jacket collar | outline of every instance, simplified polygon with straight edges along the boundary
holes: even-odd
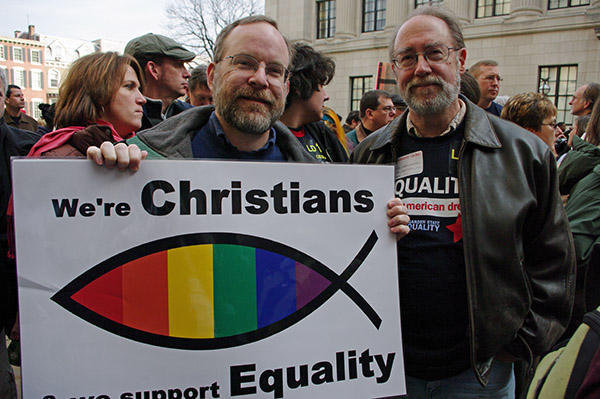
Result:
[[[468,100],[460,94],[460,98],[465,102],[467,109],[464,121],[465,125],[465,141],[477,145],[490,148],[501,148],[502,145],[489,119],[493,116],[488,113]],[[377,150],[391,144],[394,136],[399,130],[401,126],[406,126],[406,119],[408,116],[408,110],[399,117],[395,119],[386,126],[373,133],[378,133],[374,139],[370,146],[370,150]]]

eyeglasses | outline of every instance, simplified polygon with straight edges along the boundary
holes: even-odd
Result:
[[[426,61],[430,64],[439,64],[447,61],[451,50],[460,50],[460,48],[456,48],[440,45],[428,47],[424,52],[416,52],[408,51],[399,53],[393,60],[394,65],[399,69],[410,69],[415,67],[418,62],[418,56],[423,55]]]
[[[397,108],[394,106],[386,106],[382,108],[378,108],[378,110],[381,110],[387,113],[394,112],[395,112]]]
[[[542,123],[542,126],[549,126],[554,129],[556,129],[558,126],[558,124],[555,120],[549,123]]]
[[[256,73],[262,63],[250,55],[240,54],[223,57],[226,59],[230,59],[231,65],[236,69],[240,71]],[[267,76],[284,82],[286,81],[289,75],[289,71],[282,64],[276,63],[270,63],[265,65],[265,72]]]

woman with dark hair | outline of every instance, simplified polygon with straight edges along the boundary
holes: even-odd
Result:
[[[104,141],[115,143],[133,136],[140,126],[143,113],[142,107],[146,100],[140,91],[143,81],[143,74],[139,65],[135,59],[127,55],[120,55],[114,52],[88,54],[74,62],[60,88],[54,121],[57,130],[44,135],[32,149],[29,155],[58,157],[85,156],[87,148],[91,145],[99,146]]]

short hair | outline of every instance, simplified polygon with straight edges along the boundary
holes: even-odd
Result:
[[[394,45],[399,31],[405,23],[414,17],[419,16],[432,16],[441,19],[447,26],[454,41],[454,45],[460,49],[465,47],[464,39],[461,27],[458,19],[454,13],[443,6],[437,5],[425,5],[417,8],[411,12],[400,26],[396,30],[392,38],[389,48],[389,55],[390,61],[393,61],[395,55],[394,52]]]
[[[394,94],[390,96],[395,107],[399,108],[400,107],[407,107],[407,105],[405,101],[403,100],[401,96],[397,94]]]
[[[3,68],[0,68],[0,82],[1,88],[0,92],[4,93],[5,89],[7,86],[7,78],[5,72]]]
[[[13,89],[22,90],[19,86],[12,84],[8,84],[10,85],[6,86],[6,94],[5,92],[6,98],[9,98],[11,94],[11,90]]]
[[[140,82],[140,91],[143,87],[144,81],[141,67],[135,59],[128,55],[120,55],[115,52],[98,52],[81,57],[73,63],[59,89],[59,96],[56,104],[55,127],[60,128],[71,126],[86,126],[95,122],[103,112],[104,108],[109,106],[110,102],[119,88],[128,66],[132,67]]]
[[[476,79],[468,72],[466,72],[461,75],[460,82],[460,93],[462,94],[473,103],[476,104],[479,102],[480,96],[480,91],[478,83]]]
[[[537,131],[541,130],[544,119],[557,114],[557,109],[550,99],[541,93],[531,92],[526,92],[511,97],[504,106],[501,113],[502,118],[513,122],[522,127]]]
[[[350,111],[346,118],[345,122],[346,124],[350,124],[354,122],[358,122],[360,121],[359,116],[359,111],[355,110],[351,111]]]
[[[382,97],[385,99],[391,99],[391,95],[385,91],[381,90],[372,90],[364,93],[360,101],[360,117],[363,118],[366,114],[367,109],[371,109],[376,110],[380,103],[379,99]]]
[[[493,60],[481,60],[483,61],[479,61],[471,66],[468,70],[469,74],[470,73],[476,78],[482,73],[481,68],[484,66],[499,66],[498,62],[497,62]]]
[[[196,67],[192,70],[188,79],[189,91],[191,92],[200,87],[208,87],[207,80],[207,65],[201,65]]]
[[[214,47],[213,62],[217,63],[222,60],[225,48],[224,47],[224,43],[229,34],[237,27],[243,25],[247,25],[257,23],[266,23],[272,26],[280,33],[284,40],[288,50],[288,55],[291,62],[293,55],[293,49],[291,44],[289,41],[279,30],[277,22],[273,19],[263,15],[252,15],[237,20],[231,23],[221,30],[215,41]]]
[[[301,43],[297,43],[293,45],[294,55],[290,64],[289,93],[286,100],[286,108],[290,106],[294,101],[302,101],[307,100],[312,96],[314,92],[319,90],[319,85],[325,86],[331,82],[335,72],[335,63],[331,58],[326,56],[315,50],[309,45]]]
[[[590,83],[588,84],[587,84],[585,89],[583,93],[583,97],[584,101],[586,101],[590,102],[589,109],[591,110],[596,102],[598,98],[600,95],[600,84],[596,83]]]

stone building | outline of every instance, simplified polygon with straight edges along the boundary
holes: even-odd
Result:
[[[393,89],[389,71],[388,46],[397,27],[414,8],[422,4],[439,3],[452,10],[462,22],[467,50],[467,67],[482,59],[493,59],[499,62],[502,79],[500,95],[509,96],[526,91],[542,91],[552,98],[559,110],[558,121],[572,122],[568,103],[577,86],[592,81],[600,82],[600,0],[265,0],[265,13],[279,22],[281,30],[292,40],[301,40],[333,58],[336,63],[336,76],[326,89],[330,97],[328,105],[345,117],[350,110],[358,108],[358,103],[363,92],[375,88]]]

